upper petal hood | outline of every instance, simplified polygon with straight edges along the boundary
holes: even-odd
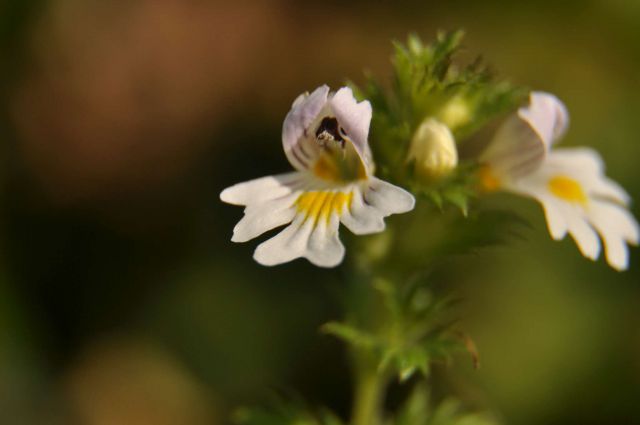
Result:
[[[282,140],[285,153],[290,163],[298,170],[305,168],[294,154],[293,150],[300,141],[306,134],[307,130],[313,123],[326,104],[329,91],[329,87],[325,84],[316,89],[310,94],[301,94],[293,103],[292,108],[285,118],[283,125]]]
[[[283,126],[283,146],[289,162],[298,170],[302,171],[312,169],[318,160],[323,155],[326,139],[319,141],[317,133],[328,128],[323,123],[324,118],[335,118],[336,132],[336,140],[342,143],[348,143],[359,159],[366,174],[371,176],[374,167],[371,151],[367,141],[372,114],[372,108],[368,101],[357,102],[350,88],[344,87],[331,94],[328,86],[324,85],[315,90],[310,94],[304,94],[298,97],[286,117]]]
[[[565,134],[569,123],[569,115],[565,105],[554,95],[549,93],[533,91],[530,95],[530,103],[528,107],[523,107],[518,110],[518,116],[530,125],[533,130],[538,134],[547,149]]]
[[[565,106],[558,98],[551,94],[542,92],[531,92],[529,104],[510,116],[498,130],[492,141],[480,157],[480,161],[490,165],[499,178],[506,179],[521,177],[534,171],[541,165],[551,147],[566,131],[569,120],[568,113]]]
[[[368,136],[370,124],[372,116],[372,109],[371,104],[367,101],[357,102],[350,87],[343,87],[334,94],[329,101],[329,105],[342,127],[344,128],[356,151],[364,163],[366,168],[371,171],[373,167],[372,154],[368,142]]]

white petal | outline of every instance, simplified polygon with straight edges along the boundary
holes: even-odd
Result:
[[[339,220],[337,214],[332,214],[328,223],[321,218],[313,230],[309,240],[307,250],[304,256],[313,264],[320,267],[334,267],[341,263],[345,254],[345,249],[339,238],[338,232],[339,224]]]
[[[613,268],[618,271],[623,271],[628,269],[629,254],[627,244],[620,238],[613,237],[604,232],[603,237],[605,244],[605,251],[607,263]]]
[[[539,201],[543,207],[545,215],[547,226],[550,234],[554,240],[560,240],[564,238],[568,230],[568,226],[566,218],[560,206],[554,201],[543,196]]]
[[[310,95],[297,98],[285,119],[283,125],[282,141],[286,156],[290,162],[296,169],[301,170],[306,169],[296,158],[293,151],[305,134],[305,132],[315,119],[326,104],[329,91],[329,86],[323,85],[314,90]]]
[[[344,129],[347,135],[352,142],[356,151],[363,161],[368,172],[371,172],[373,167],[372,157],[368,141],[368,136],[372,113],[371,104],[367,101],[357,102],[353,95],[352,90],[348,87],[343,87],[334,94],[329,101],[329,105],[339,123]]]
[[[412,194],[401,188],[379,179],[371,177],[368,189],[364,194],[365,201],[381,212],[384,217],[393,214],[405,213],[412,210],[415,205],[415,199]]]
[[[256,249],[254,255],[254,259],[259,263],[266,266],[272,266],[288,262],[303,256],[307,248],[308,242],[312,230],[312,224],[309,220],[305,221],[303,216],[298,215],[291,224],[278,234],[270,239],[260,244]]]
[[[328,221],[321,219],[316,221],[311,218],[305,218],[303,214],[298,214],[290,225],[277,235],[259,245],[254,254],[254,259],[259,263],[266,266],[272,266],[288,262],[298,258],[306,258],[313,264],[320,267],[334,267],[341,263],[345,253],[345,249],[339,238],[338,232],[339,222],[337,215],[333,214]]]
[[[291,193],[299,182],[303,181],[303,175],[298,172],[292,172],[273,176],[269,176],[256,179],[234,185],[222,191],[219,198],[224,202],[235,205],[245,205],[256,204],[282,197]]]
[[[607,198],[626,206],[630,205],[631,198],[624,188],[623,188],[616,182],[604,176],[602,176],[593,186],[591,190],[594,194],[602,198]]]
[[[351,231],[355,234],[359,235],[375,233],[383,231],[385,227],[384,218],[389,215],[407,212],[413,209],[415,204],[415,198],[408,192],[403,189],[381,180],[374,177],[371,177],[368,183],[362,187],[357,187],[353,189],[353,197],[350,209],[344,213],[341,218],[342,223]]]
[[[372,206],[365,203],[363,198],[363,194],[360,188],[353,189],[353,196],[350,209],[341,215],[341,222],[353,233],[357,235],[363,235],[381,232],[385,229],[385,225],[382,212]]]
[[[545,166],[551,168],[559,170],[565,170],[573,174],[578,173],[584,175],[586,174],[599,175],[604,172],[604,163],[601,157],[597,151],[591,148],[585,147],[574,147],[572,148],[557,148],[551,151],[546,161]]]
[[[564,174],[572,176],[585,185],[586,189],[590,194],[603,198],[607,198],[622,204],[628,205],[630,201],[630,197],[626,191],[618,184],[604,175],[605,167],[604,162],[599,154],[596,150],[585,147],[576,147],[574,148],[562,148],[554,149],[549,155],[545,164],[546,168],[551,169],[560,174]]]
[[[594,201],[589,211],[589,217],[593,225],[601,235],[604,241],[606,258],[608,263],[617,270],[626,270],[628,266],[628,249],[626,243],[637,245],[639,236],[639,227],[637,222],[630,212],[621,206],[605,202]]]
[[[587,258],[596,259],[600,251],[600,243],[596,233],[590,226],[587,221],[581,206],[574,205],[563,201],[547,193],[545,185],[548,179],[544,178],[545,170],[543,169],[538,172],[512,183],[511,190],[516,193],[534,198],[543,206],[548,229],[550,234],[554,240],[563,239],[567,232],[571,234],[582,254]]]
[[[297,196],[297,192],[283,197],[258,204],[253,204],[245,208],[244,217],[235,225],[232,240],[234,242],[245,242],[254,238],[270,230],[288,223],[292,221],[295,216],[296,212],[294,205]]]

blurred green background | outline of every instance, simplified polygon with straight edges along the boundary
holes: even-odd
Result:
[[[233,183],[290,169],[279,146],[282,120],[295,96],[326,82],[335,87],[348,78],[361,82],[364,67],[383,77],[389,73],[390,41],[416,31],[429,41],[439,29],[466,28],[468,54],[482,54],[502,78],[559,95],[571,111],[572,125],[564,145],[592,145],[602,152],[610,174],[640,200],[638,161],[640,154],[640,4],[637,0],[509,2],[496,0],[309,2],[275,0],[226,2],[210,0],[0,0],[0,422],[4,424],[224,424],[229,411],[240,404],[265,402],[274,391],[294,392],[316,404],[329,404],[345,415],[349,408],[350,382],[341,344],[316,332],[320,323],[339,317],[340,270],[319,270],[302,261],[276,268],[261,268],[250,259],[255,242],[237,245],[228,241],[242,210],[218,202],[219,191]],[[474,407],[491,409],[508,424],[640,424],[640,264],[637,250],[631,250],[631,270],[622,274],[582,259],[571,241],[551,242],[540,209],[531,201],[497,196],[496,205],[511,205],[532,223],[524,239],[457,261],[453,288],[463,295],[463,326],[478,344],[482,365],[476,372],[464,361],[434,376],[439,393],[452,392]]]

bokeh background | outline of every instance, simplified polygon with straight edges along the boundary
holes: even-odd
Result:
[[[361,82],[364,67],[383,77],[389,74],[390,41],[416,31],[428,40],[440,29],[466,28],[466,51],[483,56],[497,74],[519,84],[554,92],[566,102],[573,118],[565,145],[591,145],[602,151],[610,174],[640,200],[638,159],[640,155],[640,4],[637,0],[503,1],[335,1],[309,2],[278,0],[1,0],[0,13],[0,424],[224,424],[237,405],[266,402],[274,391],[299,395],[314,404],[329,404],[343,414],[348,411],[350,383],[341,344],[317,332],[318,325],[339,315],[340,271],[319,270],[302,261],[273,269],[260,267],[250,259],[255,243],[230,244],[231,229],[242,210],[219,203],[218,192],[229,184],[289,169],[280,147],[280,125],[294,97],[325,82],[335,87],[347,78]],[[638,251],[633,249],[631,270],[621,274],[581,258],[571,241],[551,242],[540,210],[532,201],[503,198],[532,224],[521,239],[462,260],[453,285],[463,296],[464,326],[479,346],[482,365],[476,372],[465,361],[437,373],[440,392],[451,391],[472,406],[489,409],[510,424],[640,424],[640,266]]]

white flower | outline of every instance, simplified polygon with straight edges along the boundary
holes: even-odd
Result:
[[[531,96],[530,105],[522,108],[499,129],[496,137],[481,157],[484,164],[481,173],[481,179],[486,189],[500,189],[536,199],[543,207],[549,231],[553,239],[560,240],[568,233],[572,236],[584,257],[594,260],[598,258],[601,248],[599,234],[604,244],[606,258],[609,265],[617,270],[625,270],[628,266],[628,244],[638,245],[639,225],[628,209],[630,197],[618,184],[606,177],[602,159],[596,151],[588,148],[576,148],[552,149],[553,144],[566,132],[568,117],[565,106],[555,97],[545,93],[534,92]]]
[[[421,124],[416,131],[412,139],[409,149],[407,160],[414,162],[414,169],[416,174],[420,177],[428,179],[436,179],[444,176],[450,173],[458,164],[458,155],[454,137],[448,126],[433,118],[427,118]]]
[[[334,267],[343,260],[345,249],[338,236],[339,224],[343,224],[354,233],[359,235],[379,232],[385,229],[384,216],[411,211],[415,202],[414,197],[406,191],[373,176],[374,165],[367,139],[372,111],[368,101],[357,103],[350,88],[345,87],[332,94],[325,84],[309,94],[303,94],[296,99],[283,124],[283,145],[286,156],[296,172],[265,177],[231,186],[221,193],[220,198],[227,203],[246,206],[243,219],[235,226],[232,241],[245,242],[279,226],[290,224],[278,234],[257,247],[253,257],[258,263],[270,266],[284,263],[302,257],[320,267]]]

